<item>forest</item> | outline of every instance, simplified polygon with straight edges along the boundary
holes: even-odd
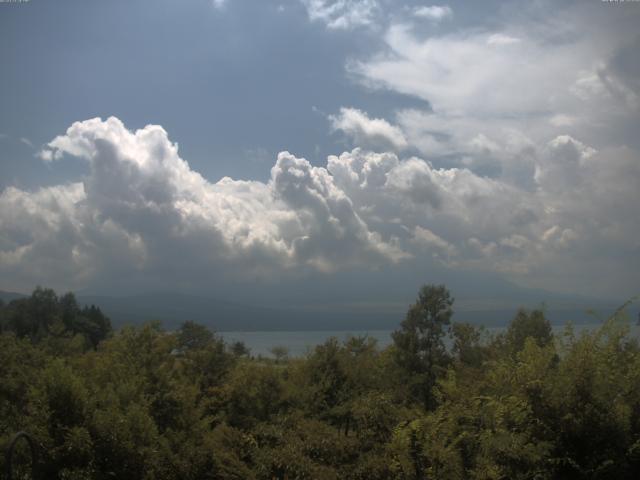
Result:
[[[331,338],[302,357],[288,358],[285,350],[273,358],[253,357],[243,343],[230,343],[204,326],[187,320],[176,331],[166,331],[158,322],[112,330],[108,317],[97,306],[80,306],[72,292],[59,296],[51,289],[37,288],[31,296],[0,305],[0,450],[4,452],[17,432],[26,431],[34,440],[38,456],[33,466],[25,445],[17,446],[13,460],[15,478],[34,478],[57,479],[398,479],[640,479],[640,344],[632,335],[623,308],[613,314],[598,328],[577,334],[569,322],[561,333],[554,334],[543,310],[518,310],[503,333],[490,335],[479,326],[454,321],[454,300],[444,285],[424,285],[393,334],[393,344],[383,350],[369,337]],[[0,455],[0,469],[6,470],[6,456]]]

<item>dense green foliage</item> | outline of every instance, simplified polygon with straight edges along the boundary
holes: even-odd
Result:
[[[72,337],[79,335],[90,345],[94,348],[111,333],[111,324],[109,319],[95,306],[80,308],[73,293],[67,293],[59,298],[53,290],[37,287],[29,298],[13,300],[6,306],[0,305],[0,332],[11,332],[21,338],[28,337],[34,342],[49,337],[57,338]]]
[[[381,351],[370,338],[330,339],[303,358],[288,358],[286,348],[274,349],[275,359],[251,358],[243,344],[226,345],[221,338],[196,323],[186,322],[178,332],[165,332],[156,322],[111,333],[108,320],[97,308],[80,308],[70,293],[59,298],[50,290],[37,289],[32,296],[0,307],[0,447],[5,447],[15,432],[27,429],[35,438],[41,449],[42,478],[54,479],[411,479],[640,479],[640,347],[619,316],[604,323],[600,329],[577,336],[570,327],[555,337],[542,311],[519,311],[505,333],[491,337],[473,325],[451,323],[453,300],[444,286],[424,286],[394,336],[394,344]],[[445,335],[451,335],[450,348],[445,348]]]

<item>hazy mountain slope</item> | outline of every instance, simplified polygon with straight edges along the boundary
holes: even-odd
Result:
[[[13,300],[21,298],[24,298],[26,295],[19,293],[15,292],[11,292],[0,290],[0,298],[3,302],[7,303]]]

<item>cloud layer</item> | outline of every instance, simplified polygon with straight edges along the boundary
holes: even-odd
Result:
[[[403,252],[367,227],[348,198],[325,169],[314,167],[307,161],[285,152],[279,154],[268,183],[222,179],[216,183],[208,182],[179,157],[177,146],[170,142],[165,131],[160,126],[149,126],[131,133],[118,119],[112,117],[104,121],[97,118],[73,124],[66,133],[51,141],[42,157],[60,160],[65,154],[83,158],[89,163],[90,173],[82,182],[29,192],[10,187],[0,195],[0,223],[3,233],[0,255],[0,268],[29,282],[45,280],[42,275],[58,278],[62,275],[72,284],[80,283],[92,275],[102,274],[104,269],[168,271],[187,275],[194,270],[223,267],[227,273],[242,276],[258,276],[295,268],[311,268],[326,271],[355,264],[377,264],[396,261],[404,256]]]
[[[561,290],[571,288],[584,292],[632,292],[638,281],[640,222],[630,209],[640,203],[640,192],[632,186],[640,179],[640,156],[636,134],[629,134],[629,125],[640,125],[637,55],[633,58],[628,54],[640,45],[631,17],[638,17],[638,10],[603,10],[602,6],[570,5],[560,9],[548,2],[540,2],[518,15],[506,8],[494,24],[442,31],[400,16],[392,20],[384,33],[385,47],[362,60],[352,60],[346,65],[355,80],[366,87],[416,97],[429,103],[430,108],[403,108],[393,111],[393,121],[369,117],[365,111],[344,107],[330,119],[333,128],[341,130],[357,145],[384,151],[418,152],[426,161],[408,158],[386,172],[386,196],[373,203],[384,206],[385,213],[363,218],[397,218],[414,239],[403,247],[419,256],[419,245],[453,268],[476,268],[502,272],[520,284]],[[414,16],[440,20],[454,13],[430,7],[413,9]],[[411,214],[416,205],[423,205],[418,217]],[[353,197],[364,196],[340,184]],[[605,274],[608,285],[596,279]]]
[[[317,167],[284,151],[278,155],[268,182],[234,180],[226,177],[213,184],[191,169],[161,127],[151,125],[134,132],[112,117],[104,121],[98,118],[76,123],[49,143],[43,157],[62,162],[66,154],[86,159],[90,172],[82,182],[26,191],[11,187],[0,194],[0,274],[30,287],[34,282],[63,282],[70,287],[86,284],[99,277],[122,278],[133,275],[166,276],[170,282],[223,274],[240,280],[307,271],[329,272],[358,266],[367,268],[427,258],[450,268],[498,271],[513,279],[540,285],[570,281],[580,283],[587,276],[608,271],[624,282],[637,280],[638,274],[627,258],[638,258],[640,222],[635,211],[639,199],[635,179],[640,178],[640,164],[637,153],[625,148],[599,152],[566,135],[549,141],[536,161],[534,172],[535,189],[526,190],[501,180],[480,176],[465,168],[436,168],[418,157],[400,158],[394,153],[377,153],[359,148],[328,158],[326,167]]]
[[[396,112],[396,121],[409,143],[430,158],[439,155],[456,155],[470,166],[489,162],[504,167],[532,145],[545,143],[557,136],[567,133],[576,138],[587,138],[597,148],[621,144],[619,132],[640,121],[640,91],[637,79],[637,56],[629,53],[640,48],[640,40],[631,20],[640,18],[638,9],[607,9],[600,5],[568,5],[563,8],[548,2],[527,7],[521,15],[508,14],[490,26],[459,28],[442,32],[420,26],[407,19],[398,18],[389,25],[383,35],[385,47],[366,58],[349,62],[348,68],[354,78],[366,87],[397,92],[430,102],[431,110],[403,109]]]

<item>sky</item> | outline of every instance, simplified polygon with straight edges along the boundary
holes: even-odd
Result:
[[[505,305],[566,295],[602,299],[625,299],[640,292],[640,1],[429,2],[376,0],[111,0],[32,0],[0,3],[0,290],[28,292],[36,285],[101,294],[176,291],[259,304],[320,306],[330,304],[380,310],[413,299],[421,283],[444,283],[468,305]]]

